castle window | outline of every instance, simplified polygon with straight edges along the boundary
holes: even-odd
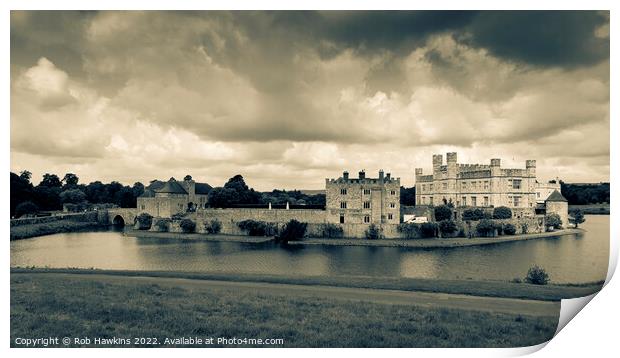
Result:
[[[467,189],[467,182],[462,182],[462,187],[463,189]]]
[[[513,199],[513,203],[514,207],[519,207],[520,205],[520,197],[518,196],[514,196]]]
[[[432,193],[433,189],[433,184],[430,184],[429,187],[429,189]]]
[[[347,190],[348,189],[344,188],[340,190],[341,195],[347,195]]]
[[[447,183],[443,182],[445,183],[442,183],[442,186],[443,190],[447,190]]]
[[[475,197],[471,197],[471,205],[475,207],[476,205],[477,207],[477,198]]]
[[[488,181],[484,181],[484,189],[489,189],[489,183]]]
[[[395,190],[391,190],[391,194],[390,192],[391,195],[396,195],[396,191]]]
[[[484,206],[487,207],[489,206],[489,198],[490,197],[486,196],[484,197],[483,198]]]
[[[433,203],[433,199],[435,198],[431,197],[430,198],[430,203],[429,203],[432,207]]]
[[[370,216],[366,215],[365,217],[364,215],[364,223],[370,223]]]
[[[369,201],[365,201],[363,204],[363,208],[366,209],[370,209],[371,207],[371,202]]]
[[[391,214],[388,214],[388,220],[392,220],[393,218],[393,214],[389,213]]]
[[[520,179],[516,179],[512,181],[512,185],[513,189],[521,189],[521,183],[522,181]]]
[[[426,189],[426,185],[423,184],[422,187],[422,191],[425,191]]]
[[[345,223],[345,217],[344,215],[340,215],[340,223],[343,224]]]
[[[369,189],[363,189],[363,194],[365,195],[369,195],[371,194],[371,190]]]
[[[395,208],[395,203],[393,202],[391,203],[390,204],[390,208]]]
[[[340,208],[342,209],[346,209],[347,207],[347,202],[341,202],[340,204]]]
[[[462,197],[462,202],[463,206],[467,206],[467,201],[466,197]]]
[[[145,205],[141,205],[141,209],[144,210],[145,210]]]

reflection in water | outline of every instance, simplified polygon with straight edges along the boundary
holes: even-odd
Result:
[[[60,234],[25,240],[11,242],[11,266],[90,267],[109,269],[200,271],[220,272],[342,276],[413,277],[447,279],[468,278],[477,279],[510,280],[517,277],[524,277],[529,267],[537,264],[546,268],[553,282],[585,282],[601,280],[606,277],[609,252],[609,216],[588,216],[584,228],[588,231],[583,234],[543,239],[474,247],[424,250],[385,247],[299,246],[282,246],[272,243],[259,244],[127,237],[116,231]]]

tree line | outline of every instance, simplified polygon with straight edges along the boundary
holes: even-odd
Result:
[[[570,184],[560,181],[562,194],[567,200],[570,205],[582,205],[591,204],[610,203],[610,183],[586,184]]]
[[[72,173],[66,173],[62,179],[57,175],[49,173],[44,174],[42,179],[36,186],[31,182],[32,173],[28,171],[23,171],[18,174],[10,172],[10,217],[18,217],[24,214],[33,213],[40,211],[51,211],[62,210],[64,204],[78,204],[86,202],[93,204],[114,204],[122,208],[136,207],[136,198],[144,193],[144,185],[138,181],[132,186],[127,186],[115,181],[108,183],[97,181],[86,184],[80,184],[78,176]]]

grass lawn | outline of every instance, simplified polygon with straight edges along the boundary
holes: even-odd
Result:
[[[567,298],[584,297],[601,290],[604,281],[590,283],[567,285],[537,285],[499,281],[451,280],[422,279],[418,278],[353,276],[293,276],[271,275],[266,274],[205,273],[162,271],[101,270],[97,269],[55,268],[11,268],[11,272],[21,273],[36,272],[98,274],[129,276],[168,277],[194,279],[255,282],[262,282],[305,285],[319,285],[364,288],[401,290],[408,291],[437,292],[443,293],[539,300],[548,301],[556,301]]]
[[[11,279],[11,291],[10,304],[11,346],[15,346],[15,337],[106,337],[157,337],[160,343],[166,338],[195,337],[284,338],[284,347],[510,347],[535,345],[551,339],[557,327],[558,317],[534,317],[484,313],[471,311],[424,308],[383,304],[351,302],[346,300],[306,298],[236,292],[228,289],[188,290],[176,287],[164,287],[149,283],[105,283],[94,280],[76,280],[54,275],[12,274]]]
[[[569,211],[577,209],[581,210],[584,214],[591,215],[610,215],[610,203],[602,203],[600,204],[575,205],[569,205]]]
[[[96,222],[84,222],[68,220],[61,220],[44,223],[32,224],[10,227],[10,240],[18,240],[52,234],[68,232],[91,231],[94,229],[102,228],[106,226]]]

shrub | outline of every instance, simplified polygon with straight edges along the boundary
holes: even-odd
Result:
[[[195,232],[196,227],[196,223],[190,219],[186,219],[188,218],[181,220],[180,224],[179,225],[182,230],[186,233],[190,233]]]
[[[505,206],[499,206],[501,207],[494,208],[492,216],[493,219],[511,219],[512,217],[512,213],[511,209]]]
[[[204,223],[204,228],[206,233],[209,234],[217,234],[221,232],[222,225],[220,221],[216,219],[214,219]]]
[[[331,223],[329,223],[321,225],[320,229],[321,233],[321,236],[327,238],[341,238],[344,236],[343,229],[340,225],[335,224]]]
[[[420,228],[419,224],[413,223],[402,223],[398,225],[397,230],[400,233],[407,239],[416,239],[421,237]]]
[[[494,236],[495,231],[497,228],[496,224],[491,220],[487,219],[483,219],[477,224],[476,229],[478,235],[486,237]]]
[[[24,215],[37,213],[39,209],[37,205],[30,201],[26,201],[17,205],[15,209],[15,216],[18,218]]]
[[[179,220],[183,219],[186,215],[185,213],[176,213],[172,215],[171,214],[171,219],[174,220]]]
[[[436,223],[426,222],[427,223],[422,223],[420,226],[420,235],[424,238],[428,238],[437,237],[438,226]]]
[[[527,234],[528,232],[528,225],[527,223],[523,223],[521,226],[522,235],[523,234]]]
[[[478,208],[474,209],[468,209],[464,210],[462,216],[462,220],[467,221],[478,221],[483,219],[485,215],[483,210]]]
[[[307,223],[303,223],[293,219],[286,224],[281,232],[277,237],[278,241],[286,243],[290,241],[296,241],[302,238],[305,234],[307,227]]]
[[[151,228],[152,222],[153,217],[150,214],[146,213],[142,213],[136,218],[138,225],[138,229],[141,230],[148,230]]]
[[[155,227],[161,232],[165,232],[169,231],[169,225],[171,221],[170,219],[164,218],[160,218],[162,219],[158,219],[155,223]]]
[[[578,225],[586,221],[583,213],[580,209],[576,209],[570,212],[569,222],[573,223],[575,226],[575,228],[578,228]]]
[[[451,220],[452,218],[452,209],[447,205],[440,205],[434,209],[435,219],[438,222],[446,220]]]
[[[562,226],[562,221],[560,217],[557,213],[551,213],[547,215],[546,216],[546,225],[547,227],[551,226],[555,229],[560,229]]]
[[[240,222],[237,224],[240,229],[247,232],[248,236],[276,236],[278,233],[278,228],[276,224],[268,223],[261,221],[257,221],[249,219]]]
[[[515,235],[516,231],[516,227],[512,224],[508,223],[503,226],[503,230],[504,234],[509,235]]]
[[[366,229],[365,234],[365,238],[371,240],[381,239],[383,235],[382,233],[382,229],[378,227],[373,223]]]
[[[441,233],[442,236],[445,237],[451,236],[458,231],[458,228],[456,224],[453,220],[444,220],[439,222],[439,229]]]
[[[549,281],[549,277],[544,268],[540,267],[537,264],[529,269],[526,277],[525,278],[525,282],[532,284],[541,285],[546,285]]]

